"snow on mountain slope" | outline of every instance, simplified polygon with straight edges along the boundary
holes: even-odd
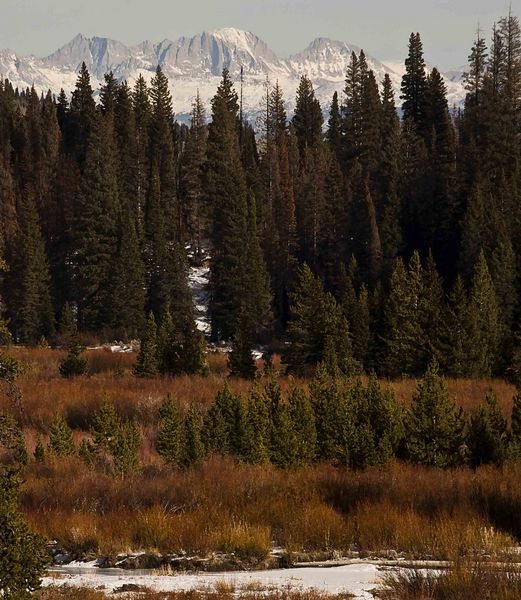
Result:
[[[317,95],[325,111],[327,111],[334,91],[341,91],[351,53],[361,51],[358,47],[325,38],[316,38],[304,51],[282,60],[255,34],[233,28],[225,28],[173,40],[166,39],[157,43],[146,41],[132,47],[112,39],[98,37],[88,38],[80,34],[49,56],[42,58],[19,56],[11,50],[0,51],[0,77],[9,78],[14,85],[20,88],[34,86],[38,91],[45,92],[49,89],[56,94],[63,88],[68,92],[73,89],[79,67],[84,61],[91,74],[93,87],[99,87],[105,73],[112,71],[119,80],[127,79],[132,84],[141,73],[148,81],[153,76],[156,66],[160,64],[170,80],[175,109],[179,118],[187,118],[197,90],[208,104],[218,85],[223,67],[228,68],[233,78],[238,81],[242,67],[244,71],[244,86],[243,91],[245,112],[252,120],[263,110],[267,77],[272,83],[278,81],[284,91],[289,113],[293,110],[295,92],[301,75],[307,74],[313,81]],[[368,66],[375,71],[377,80],[381,81],[385,73],[389,73],[396,89],[399,90],[403,64],[385,64],[368,55]],[[464,95],[460,68],[447,74],[446,79],[450,104],[460,104]]]

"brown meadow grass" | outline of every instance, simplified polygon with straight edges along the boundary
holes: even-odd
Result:
[[[114,479],[91,470],[76,458],[44,465],[31,465],[27,471],[22,506],[31,527],[76,555],[105,555],[142,550],[167,554],[186,552],[203,556],[215,551],[231,553],[258,565],[268,557],[272,543],[282,546],[291,555],[347,553],[356,549],[364,556],[394,550],[410,558],[455,559],[462,556],[501,555],[515,546],[521,534],[521,468],[439,471],[395,464],[383,470],[371,469],[364,472],[352,472],[327,465],[314,465],[287,473],[268,466],[239,465],[229,458],[212,457],[199,467],[183,472],[156,467],[125,479]]]
[[[163,377],[140,379],[133,376],[132,368],[136,358],[135,353],[113,353],[106,349],[87,350],[86,355],[89,366],[89,376],[67,380],[59,377],[59,362],[66,352],[52,349],[10,347],[8,353],[22,362],[25,368],[17,383],[22,395],[23,410],[19,417],[23,426],[44,434],[56,413],[63,413],[72,429],[88,429],[92,413],[106,400],[113,402],[121,416],[135,419],[144,426],[153,425],[158,407],[166,394],[171,393],[184,411],[189,404],[194,403],[204,409],[210,404],[226,379],[233,391],[247,395],[251,384],[246,381],[227,379],[226,355],[219,353],[209,353],[210,375],[206,377],[195,376]],[[498,401],[506,417],[510,416],[515,387],[503,380],[455,380],[447,379],[446,383],[449,393],[466,412],[470,412],[480,404],[488,390],[493,389],[498,397]],[[382,381],[382,385],[391,387],[398,398],[406,404],[410,402],[418,383],[417,379],[402,379],[393,382]],[[296,385],[307,387],[308,381],[283,375],[278,379],[284,393]],[[0,384],[0,412],[10,412],[12,408],[7,386]],[[275,365],[280,369],[280,360],[276,358]]]
[[[49,425],[57,413],[65,414],[77,445],[88,433],[93,413],[106,400],[113,402],[121,416],[135,419],[141,430],[140,472],[121,480],[93,470],[78,458],[52,460],[49,456],[43,465],[31,461],[26,470],[22,507],[32,528],[79,556],[147,550],[164,554],[186,552],[203,555],[216,551],[231,553],[259,564],[268,556],[273,543],[280,545],[291,555],[347,553],[356,549],[364,555],[394,550],[410,557],[448,558],[479,553],[498,554],[521,541],[521,466],[508,465],[501,469],[440,471],[400,464],[354,472],[319,463],[293,471],[280,471],[273,467],[238,464],[230,458],[212,457],[199,466],[184,472],[165,467],[153,447],[157,428],[157,410],[166,393],[172,393],[183,411],[193,402],[203,410],[211,403],[226,379],[226,355],[216,353],[209,356],[210,376],[142,379],[132,376],[135,353],[113,353],[103,348],[86,351],[90,375],[69,380],[60,377],[58,369],[64,350],[13,348],[7,351],[26,366],[16,383],[21,394],[20,406],[13,407],[9,384],[0,384],[0,413],[14,411],[23,428],[30,456],[38,438],[47,444]],[[491,387],[495,391],[505,416],[509,416],[515,389],[507,383],[499,380],[446,380],[449,393],[466,411],[473,411]],[[399,399],[409,404],[418,382],[412,378],[381,384],[392,387]],[[307,386],[309,381],[281,375],[279,381],[284,394],[294,386]],[[228,384],[235,391],[247,396],[251,383],[232,379]]]

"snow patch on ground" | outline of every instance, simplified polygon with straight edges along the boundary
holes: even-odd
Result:
[[[188,272],[188,284],[192,294],[194,305],[195,319],[197,328],[206,335],[210,335],[211,329],[210,320],[208,310],[210,297],[208,287],[210,272],[209,262],[210,258],[209,254],[203,249],[202,251],[203,257],[195,262],[192,251],[188,248],[188,256],[191,262]]]
[[[368,600],[374,597],[371,592],[379,583],[379,570],[375,564],[359,563],[340,567],[320,568],[313,567],[271,570],[251,572],[234,572],[199,574],[162,575],[158,573],[141,574],[115,569],[97,570],[87,569],[81,570],[61,569],[44,578],[43,585],[48,586],[54,585],[59,586],[66,585],[74,587],[103,588],[110,593],[124,585],[132,585],[143,586],[158,591],[187,591],[197,589],[215,589],[216,584],[223,582],[233,586],[238,590],[255,586],[270,589],[291,588],[297,590],[305,590],[314,589],[331,593],[340,593],[347,592],[353,594],[357,600]]]

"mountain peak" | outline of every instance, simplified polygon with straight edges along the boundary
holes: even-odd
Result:
[[[192,36],[158,42],[144,42],[132,47],[106,37],[89,37],[79,32],[72,40],[45,58],[23,57],[7,51],[0,51],[0,76],[8,77],[14,85],[23,88],[33,86],[44,93],[49,89],[57,94],[61,87],[69,92],[74,88],[79,67],[83,61],[89,69],[94,89],[101,84],[106,73],[112,71],[117,79],[132,82],[141,74],[150,80],[158,64],[162,66],[170,80],[174,104],[178,115],[189,114],[197,88],[201,91],[204,101],[209,102],[217,87],[223,68],[227,68],[236,81],[243,70],[244,75],[244,108],[250,116],[258,114],[265,95],[266,78],[280,83],[286,97],[288,113],[291,113],[300,76],[306,74],[312,79],[320,103],[325,109],[329,104],[334,91],[342,91],[346,70],[353,51],[359,53],[359,47],[323,36],[317,37],[301,52],[286,59],[279,58],[264,41],[252,32],[233,27],[223,27]],[[389,73],[396,89],[400,87],[400,72],[367,55],[368,66],[374,70],[377,80],[381,82],[385,73]],[[445,74],[450,104],[459,103],[465,94],[458,72]]]

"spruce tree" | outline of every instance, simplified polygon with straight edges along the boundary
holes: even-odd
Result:
[[[254,379],[257,370],[255,360],[252,354],[253,336],[252,327],[244,307],[239,314],[238,321],[232,344],[232,348],[228,358],[228,367],[230,372],[230,376],[248,379]]]
[[[297,460],[299,464],[308,464],[313,461],[316,455],[316,449],[317,435],[314,411],[309,396],[302,390],[298,388],[294,388],[290,393],[288,397],[288,407],[291,420],[292,420],[293,428],[297,443]]]
[[[440,359],[444,372],[453,377],[471,376],[472,371],[471,346],[471,324],[468,295],[461,278],[457,277],[452,290],[449,296],[445,320],[441,328],[441,352]]]
[[[246,253],[248,246],[247,232],[248,216],[247,195],[244,174],[240,159],[238,133],[238,99],[229,74],[226,68],[217,92],[212,101],[212,121],[209,127],[207,150],[207,165],[206,187],[213,214],[212,236],[212,255],[210,265],[210,312],[213,340],[230,339],[242,304],[247,292],[245,285],[247,272]]]
[[[249,434],[245,441],[244,448],[244,460],[249,463],[254,464],[263,464],[269,461],[270,415],[266,396],[260,388],[254,385],[247,403],[247,430]]]
[[[50,453],[58,457],[66,457],[75,454],[76,450],[71,431],[66,421],[62,415],[57,414],[54,419],[50,427],[49,434],[49,442],[48,449]]]
[[[157,328],[154,316],[152,312],[150,312],[148,318],[144,336],[141,341],[140,349],[134,370],[134,374],[138,377],[152,377],[156,375],[158,371],[157,340]]]
[[[110,123],[105,122],[100,115],[93,118],[79,194],[77,199],[73,234],[74,246],[73,258],[76,287],[75,291],[78,307],[78,319],[80,326],[97,332],[110,324],[110,308],[112,299],[110,293],[110,282],[113,263],[117,248],[116,244],[117,218],[119,206],[113,133]]]
[[[21,512],[18,506],[18,500],[21,489],[21,482],[19,474],[14,470],[3,467],[0,473],[0,538],[2,542],[2,551],[0,555],[0,593],[4,598],[23,599],[30,598],[34,592],[40,588],[42,575],[50,560],[45,541],[38,535],[30,532]]]
[[[69,110],[67,116],[68,126],[65,130],[66,134],[65,141],[66,146],[73,154],[82,168],[84,165],[87,149],[96,110],[95,102],[93,96],[93,91],[90,80],[90,75],[84,61],[80,68],[75,88],[72,94]]]
[[[343,157],[342,125],[342,124],[339,100],[338,99],[338,92],[335,91],[333,95],[329,116],[327,132],[326,133],[326,138],[334,156],[339,162]]]
[[[166,239],[170,242],[178,238],[178,224],[179,220],[178,201],[176,194],[176,169],[173,130],[173,123],[174,117],[171,97],[168,80],[159,65],[151,81],[150,90],[151,111],[150,124],[150,154],[154,159],[158,172],[160,192],[159,204],[165,220],[165,231]]]
[[[88,370],[88,363],[86,359],[82,354],[84,349],[80,342],[78,335],[77,334],[72,334],[68,341],[69,347],[68,354],[59,362],[59,371],[61,376],[65,378],[70,378],[85,375]]]
[[[301,449],[299,437],[295,429],[290,408],[287,403],[283,401],[280,392],[272,396],[270,408],[270,438],[269,442],[271,463],[280,468],[292,468],[297,466],[302,458],[299,454]]]
[[[179,460],[180,456],[182,441],[182,421],[177,407],[171,395],[169,393],[165,398],[159,410],[159,426],[155,446],[158,453],[168,464],[177,464]]]
[[[426,84],[425,63],[423,55],[423,47],[419,33],[411,33],[409,40],[409,49],[408,56],[405,61],[405,67],[406,71],[402,79],[401,89],[403,102],[402,107],[404,120],[411,119],[417,128],[419,132],[423,132],[425,112],[425,96]]]
[[[389,294],[385,306],[385,313],[384,336],[383,341],[385,350],[383,370],[389,376],[395,377],[405,373],[417,373],[421,368],[421,361],[423,334],[419,313],[422,279],[418,255],[416,254],[410,268],[406,269],[401,259],[396,259],[395,264],[391,278]]]
[[[416,392],[413,396],[412,403],[406,423],[406,440],[407,452],[410,460],[417,464],[442,468],[456,466],[462,463],[462,448],[464,441],[464,421],[462,409],[457,407],[453,400],[449,396],[442,378],[439,374],[437,362],[431,362],[423,379],[418,385]]]
[[[316,97],[311,80],[304,74],[300,80],[296,95],[295,113],[292,122],[296,135],[301,158],[303,158],[306,150],[315,148],[322,141],[322,132],[323,118],[321,108],[318,100]]]
[[[118,216],[117,233],[117,242],[112,270],[109,278],[110,306],[110,313],[108,317],[108,325],[117,339],[135,339],[143,329],[145,310],[145,275],[135,220],[132,215],[128,206],[123,206]]]
[[[471,322],[470,337],[471,341],[472,375],[478,377],[485,377],[490,376],[497,364],[500,334],[499,310],[494,286],[483,251],[481,251],[475,269],[470,293],[469,306],[469,311]]]
[[[486,464],[494,464],[500,467],[505,460],[507,449],[507,428],[506,421],[503,416],[497,402],[497,398],[493,392],[489,391],[486,396],[484,404],[476,409],[472,415],[468,426],[467,439],[467,445],[469,453],[469,458],[471,466],[476,467]]]
[[[202,461],[204,454],[204,447],[201,438],[201,431],[200,416],[197,409],[194,404],[191,404],[187,412],[183,421],[183,432],[182,445],[179,462],[180,466],[185,469],[198,464]]]
[[[321,282],[314,276],[308,266],[304,265],[299,272],[294,292],[291,297],[291,317],[287,332],[289,345],[282,358],[290,370],[301,374],[308,366],[315,366],[322,362],[327,363],[332,370],[338,369],[347,374],[356,369],[356,364],[352,357],[351,340],[349,328],[341,307],[337,303],[331,294],[324,292]]]
[[[198,257],[201,253],[203,239],[208,236],[209,225],[208,221],[210,216],[208,204],[204,188],[204,171],[206,163],[206,147],[208,135],[204,105],[198,91],[192,109],[190,130],[187,138],[185,151],[182,156],[180,187],[181,191],[182,213],[188,237]]]
[[[11,308],[11,319],[16,338],[22,343],[35,344],[41,336],[50,337],[54,332],[54,312],[51,298],[49,269],[44,240],[42,236],[35,204],[31,198],[25,198],[22,204],[20,214],[20,221],[21,225],[15,241],[15,252],[8,277],[9,291],[9,304]]]

